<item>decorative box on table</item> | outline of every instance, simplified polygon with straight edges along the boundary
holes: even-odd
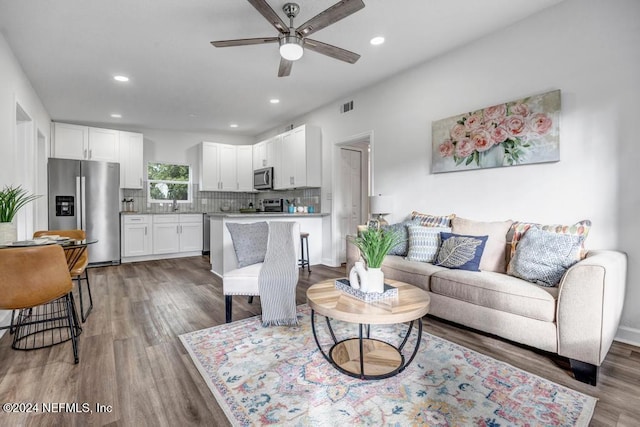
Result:
[[[384,292],[380,293],[376,292],[368,293],[364,292],[359,289],[356,289],[351,286],[348,279],[344,278],[345,279],[336,279],[335,283],[335,287],[340,290],[354,297],[366,302],[371,302],[390,298],[397,297],[398,293],[398,289],[386,283],[384,285]]]

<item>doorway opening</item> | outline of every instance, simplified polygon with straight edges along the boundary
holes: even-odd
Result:
[[[336,225],[337,231],[337,259],[339,264],[346,262],[346,236],[357,234],[357,225],[365,224],[369,215],[369,196],[371,187],[370,170],[370,156],[371,134],[366,134],[337,145],[339,149],[339,174],[336,190],[338,201],[335,214],[338,220]]]

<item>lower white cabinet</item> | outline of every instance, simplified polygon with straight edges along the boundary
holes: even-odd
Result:
[[[151,215],[124,215],[122,222],[122,257],[131,257],[148,255],[152,253],[151,238]]]
[[[185,256],[192,256],[203,251],[203,214],[150,214],[148,215],[123,215],[122,226],[122,262],[126,262]]]

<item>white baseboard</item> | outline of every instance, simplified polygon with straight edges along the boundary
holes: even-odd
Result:
[[[616,341],[640,347],[640,329],[633,328],[624,326],[620,326],[614,339]]]

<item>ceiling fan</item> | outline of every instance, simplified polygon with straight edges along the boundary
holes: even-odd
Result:
[[[289,27],[285,24],[275,11],[271,8],[265,0],[248,0],[251,5],[261,13],[280,33],[278,37],[270,37],[212,41],[211,44],[216,47],[227,47],[260,44],[279,42],[279,49],[281,57],[278,74],[279,77],[289,76],[292,68],[293,62],[301,58],[305,48],[352,64],[360,58],[359,54],[328,44],[307,38],[307,36],[328,26],[352,14],[365,7],[363,0],[342,0],[295,28],[293,22],[300,9],[299,5],[295,3],[286,3],[282,9],[290,21]]]

